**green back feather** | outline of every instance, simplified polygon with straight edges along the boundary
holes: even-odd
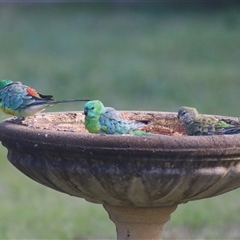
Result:
[[[0,90],[7,86],[8,85],[14,82],[11,80],[3,79],[5,80],[0,80]]]

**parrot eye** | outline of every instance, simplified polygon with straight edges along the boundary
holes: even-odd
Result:
[[[186,111],[184,111],[183,110],[182,115],[185,115],[186,113]]]
[[[92,107],[91,110],[94,110],[95,107]]]

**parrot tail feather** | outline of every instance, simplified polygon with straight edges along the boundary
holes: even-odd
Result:
[[[44,99],[40,99],[42,100],[37,100],[28,106],[34,105],[32,106],[41,105],[53,105],[61,103],[79,102],[86,102],[90,100],[85,99],[87,100],[83,99],[67,100],[54,100],[50,99],[48,100]]]
[[[50,103],[56,104],[61,103],[76,102],[86,102],[91,100],[87,99],[74,99],[72,100],[55,100],[51,102],[50,100],[49,104]]]
[[[51,95],[45,95],[38,93],[38,95],[42,98],[46,100],[53,100],[53,96]]]

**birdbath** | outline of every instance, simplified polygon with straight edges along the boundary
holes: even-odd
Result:
[[[240,187],[240,135],[200,136],[185,136],[183,125],[176,119],[176,113],[157,112],[130,111],[125,113],[131,119],[143,120],[150,123],[146,130],[164,134],[157,136],[132,136],[128,135],[120,136],[89,134],[84,128],[83,121],[85,116],[80,112],[42,113],[27,119],[21,124],[12,118],[0,123],[0,139],[2,143],[8,150],[8,159],[19,170],[32,179],[48,187],[73,196],[83,198],[89,202],[101,204],[108,213],[111,220],[116,224],[117,239],[161,239],[163,226],[170,218],[170,214],[176,209],[178,204],[200,199],[216,196]],[[215,116],[230,121],[240,121],[236,118]]]

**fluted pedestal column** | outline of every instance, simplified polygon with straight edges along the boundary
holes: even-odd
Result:
[[[162,235],[163,228],[165,223],[170,220],[170,214],[176,210],[177,205],[170,206],[166,207],[130,207],[120,206],[104,205],[105,210],[107,211],[111,220],[115,223],[116,227],[117,235],[117,239],[131,240],[135,239],[140,239],[157,240],[161,239]]]

